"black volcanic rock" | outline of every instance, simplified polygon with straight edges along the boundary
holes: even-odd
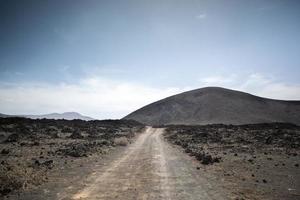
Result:
[[[186,92],[169,97],[153,103],[141,108],[123,118],[126,119],[132,119],[148,125],[181,124],[191,125],[212,124],[232,124],[236,125],[243,124],[281,122],[290,123],[300,125],[300,101],[289,101],[268,99],[252,95],[247,93],[216,87],[208,87]]]

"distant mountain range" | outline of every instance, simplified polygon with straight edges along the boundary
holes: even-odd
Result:
[[[175,124],[195,125],[208,124],[248,124],[261,123],[282,122],[300,125],[300,101],[289,101],[269,99],[256,96],[243,92],[216,87],[208,87],[186,92],[169,97],[153,103],[139,109],[124,117],[124,119],[132,119],[145,124],[152,125]]]
[[[80,113],[74,112],[65,112],[63,113],[55,113],[40,115],[13,115],[1,114],[0,112],[0,117],[22,117],[34,119],[44,119],[42,118],[51,119],[63,119],[70,120],[77,119],[89,121],[90,120],[94,120],[93,118],[86,116],[81,115]]]

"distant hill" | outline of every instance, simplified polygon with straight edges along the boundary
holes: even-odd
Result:
[[[11,117],[13,115],[8,115],[0,113],[0,117],[4,118],[7,117]]]
[[[63,113],[54,113],[42,115],[11,115],[1,114],[0,112],[0,117],[22,117],[34,119],[40,119],[44,118],[49,119],[63,119],[70,120],[77,119],[89,121],[90,120],[94,120],[93,118],[86,116],[81,115],[80,113],[74,112],[65,112]]]
[[[150,125],[175,124],[197,125],[198,124],[216,124],[220,123],[225,124],[247,124],[258,123],[281,122],[292,123],[300,125],[300,101],[289,101],[268,99],[256,96],[243,92],[216,87],[207,87],[186,92],[169,97],[153,103],[139,109],[124,117],[124,119],[131,119]]]

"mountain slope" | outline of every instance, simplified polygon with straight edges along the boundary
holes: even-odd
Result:
[[[141,108],[123,118],[126,119],[132,119],[150,125],[173,124],[214,124],[218,123],[229,124],[247,124],[254,123],[277,122],[286,122],[300,125],[300,101],[290,101],[276,100],[258,97],[247,93],[216,87],[208,87],[190,91],[175,95],[153,103]]]
[[[64,119],[68,120],[79,119],[88,121],[89,120],[93,120],[93,118],[86,116],[84,116],[76,112],[65,112],[63,113],[54,113],[42,115],[12,115],[0,114],[0,117],[22,117],[34,119],[44,119],[42,118],[51,119]]]

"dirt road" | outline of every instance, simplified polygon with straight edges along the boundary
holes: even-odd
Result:
[[[180,200],[191,199],[199,200],[203,199],[207,200],[212,199],[226,199],[224,192],[201,175],[197,169],[197,163],[193,161],[190,157],[165,142],[162,137],[163,129],[159,129],[148,127],[144,133],[140,134],[135,142],[129,145],[127,149],[117,158],[108,165],[97,170],[89,177],[86,186],[73,195],[67,197],[63,194],[60,199],[86,199],[93,200],[104,199],[102,200],[115,199],[129,200],[136,199],[149,199],[153,200],[164,199]]]

